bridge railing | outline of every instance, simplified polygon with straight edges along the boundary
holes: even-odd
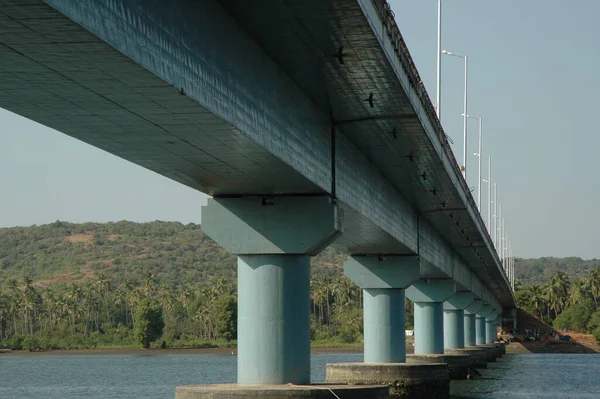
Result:
[[[416,91],[420,101],[429,119],[432,123],[439,138],[443,148],[449,160],[453,166],[453,171],[459,183],[466,194],[467,201],[476,212],[474,212],[478,223],[482,226],[485,237],[493,250],[493,256],[499,265],[502,272],[506,275],[485,224],[458,163],[454,155],[449,142],[448,137],[445,133],[432,102],[415,65],[395,20],[395,16],[387,0],[372,0],[386,28],[388,36],[391,41],[396,54],[400,59],[402,67],[407,75],[411,84]]]

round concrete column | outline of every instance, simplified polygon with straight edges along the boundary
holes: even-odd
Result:
[[[482,345],[486,343],[486,317],[478,315],[476,315],[476,345]]]
[[[444,310],[444,347],[447,349],[457,349],[464,348],[465,344],[464,335],[464,310]]]
[[[405,362],[406,358],[405,319],[405,290],[400,288],[394,289],[372,289],[364,289],[364,362],[396,363]]]
[[[497,335],[496,332],[496,321],[495,319],[493,320],[487,320],[486,323],[486,328],[487,342],[485,343],[494,343],[496,340]]]
[[[415,354],[444,354],[444,349],[443,302],[415,302],[414,307],[415,341]]]
[[[476,314],[464,313],[464,328],[465,346],[475,346],[477,342],[476,341]]]
[[[309,255],[247,255],[238,257],[238,384],[281,384],[285,383],[306,384],[310,383],[310,303],[309,278],[310,259]]]

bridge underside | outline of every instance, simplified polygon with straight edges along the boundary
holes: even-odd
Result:
[[[0,0],[0,106],[116,155],[210,195],[337,195],[344,210],[344,236],[335,244],[351,251],[422,255],[451,277],[457,252],[504,305],[512,304],[512,297],[465,205],[423,127],[423,118],[415,110],[361,8],[362,1],[341,0],[294,2],[223,0],[219,2],[163,1],[118,1]],[[216,43],[204,44],[208,37]]]
[[[0,66],[0,106],[15,113],[57,130],[210,195],[326,195],[328,191],[310,181],[288,164],[186,95],[185,91],[165,82],[41,1],[24,2],[0,0],[0,56],[3,61]],[[412,253],[409,249],[354,210],[342,204],[347,232],[336,244],[340,247],[360,252],[375,248],[386,253]]]

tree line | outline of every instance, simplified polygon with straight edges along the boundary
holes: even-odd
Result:
[[[102,272],[98,277],[69,285],[35,286],[30,278],[9,279],[0,290],[0,347],[30,350],[149,346],[176,347],[201,347],[235,345],[237,330],[237,291],[235,282],[221,278],[215,278],[196,285],[185,284],[177,286],[161,282],[150,272],[143,281],[134,282],[126,278],[118,284]],[[341,345],[360,342],[362,334],[362,291],[345,277],[330,277],[316,276],[311,282],[311,335],[313,340],[331,345]]]
[[[587,275],[574,279],[572,282],[564,271],[555,271],[545,283],[523,285],[517,282],[515,295],[519,306],[525,310],[558,329],[588,333],[592,333],[600,343],[600,267],[588,271]]]

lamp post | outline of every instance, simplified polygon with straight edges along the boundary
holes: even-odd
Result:
[[[473,154],[478,157],[478,207],[481,213],[481,180],[482,182],[481,173],[481,165],[482,159],[481,161],[482,147],[482,118],[474,116],[468,115],[467,114],[467,118],[477,119],[479,122],[479,135],[478,152]]]
[[[496,220],[497,230],[497,243],[496,248],[497,252],[500,257],[502,263],[502,256],[501,258],[502,250],[502,245],[503,245],[501,236],[502,230],[502,222],[501,224],[502,216],[502,203],[498,204],[498,212]]]
[[[502,234],[501,238],[502,242],[502,251],[503,265],[504,263],[506,269],[508,270],[508,265],[506,265],[506,235],[505,218],[503,215],[501,219],[502,230]]]
[[[512,283],[514,279],[512,264],[511,252],[510,239],[508,239],[507,247],[507,251],[508,263],[510,270],[510,280],[511,286],[512,288]]]
[[[494,238],[494,244],[497,248],[498,235],[497,237],[498,216],[497,195],[497,185],[498,184],[494,183],[494,216],[493,214],[494,222],[493,236]]]
[[[467,175],[467,136],[467,118],[468,114],[467,107],[467,88],[468,66],[468,57],[456,54],[446,50],[442,50],[442,54],[457,57],[464,59],[464,86],[463,109],[463,171],[463,175],[466,181]]]
[[[442,4],[442,0],[438,0],[438,14],[437,29],[438,27],[437,36],[437,65],[436,88],[436,110],[438,118],[441,123],[441,108],[440,104],[441,98],[441,22]]]
[[[491,202],[492,204],[491,195],[491,157],[488,157],[488,177],[487,181],[488,185],[488,205],[487,209],[488,229],[492,230],[491,229]]]

